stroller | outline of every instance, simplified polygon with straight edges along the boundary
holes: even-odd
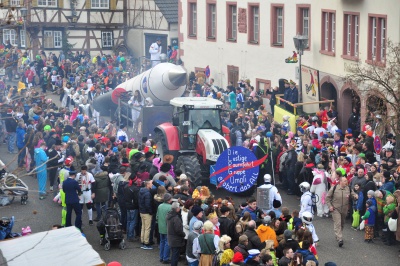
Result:
[[[106,210],[104,206],[102,218],[97,224],[97,228],[100,234],[101,239],[100,240],[100,244],[103,245],[105,250],[110,250],[111,245],[111,241],[115,242],[119,241],[119,248],[123,250],[125,247],[125,242],[122,230],[122,224],[120,223],[119,216],[117,209],[113,208],[107,208]]]
[[[21,198],[21,204],[26,206],[28,197],[28,187],[23,181],[13,174],[7,173],[4,167],[4,163],[0,160],[0,205],[7,205],[11,204],[14,200],[16,196]]]

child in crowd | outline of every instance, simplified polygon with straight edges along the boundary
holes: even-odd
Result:
[[[372,200],[370,198],[366,203],[366,208],[367,208],[365,213],[364,216],[360,217],[365,221],[365,242],[369,243],[373,242],[374,233],[374,229],[376,213],[376,208],[373,204]]]

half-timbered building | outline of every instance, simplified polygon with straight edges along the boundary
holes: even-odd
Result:
[[[4,44],[8,39],[12,45],[31,50],[34,55],[40,50],[49,51],[59,51],[68,43],[73,45],[72,51],[88,51],[92,54],[103,53],[110,53],[117,50],[129,50],[136,56],[145,56],[149,46],[157,37],[161,37],[166,45],[171,43],[171,39],[175,42],[178,36],[178,14],[177,10],[178,0],[40,0],[2,0],[2,6],[0,18],[1,32],[1,39]],[[21,8],[27,8],[26,20],[22,17]],[[24,32],[24,22],[26,27],[26,36]]]

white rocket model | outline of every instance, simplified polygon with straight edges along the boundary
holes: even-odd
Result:
[[[160,63],[154,67],[131,79],[121,84],[117,85],[114,90],[99,97],[94,100],[93,105],[96,110],[103,114],[110,114],[110,109],[115,109],[118,102],[119,95],[124,92],[132,91],[132,95],[137,90],[139,90],[144,99],[148,97],[152,99],[155,106],[162,105],[169,105],[169,101],[174,98],[182,96],[186,88],[187,76],[186,69],[179,65],[175,65],[170,63]]]

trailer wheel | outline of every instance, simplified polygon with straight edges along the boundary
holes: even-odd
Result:
[[[196,155],[182,155],[178,157],[177,162],[177,168],[181,170],[188,178],[190,182],[193,187],[194,188],[200,185],[201,185],[201,168],[198,159]]]

